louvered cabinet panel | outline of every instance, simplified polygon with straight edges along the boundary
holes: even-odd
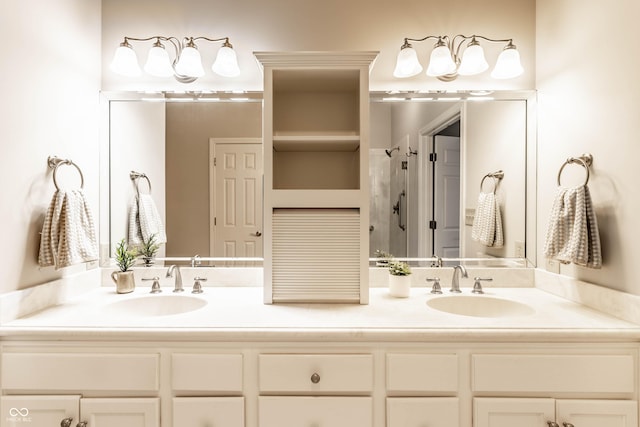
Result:
[[[360,302],[360,213],[358,209],[274,209],[272,221],[273,225],[272,254],[272,284],[273,302]]]

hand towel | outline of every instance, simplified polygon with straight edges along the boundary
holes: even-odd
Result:
[[[138,246],[147,241],[154,234],[156,244],[166,243],[167,239],[163,223],[154,201],[150,194],[140,194],[135,197],[130,206],[129,213],[129,221],[128,242],[129,246]]]
[[[42,231],[38,262],[41,267],[53,266],[57,269],[84,262],[94,261],[98,259],[97,241],[93,216],[82,190],[58,190],[54,195],[47,211]]]
[[[590,193],[586,184],[577,187],[569,188],[558,187],[550,215],[545,242],[544,253],[546,257],[557,260],[563,263],[574,263],[578,265],[596,269],[602,267],[602,261],[599,232],[595,213],[593,209]]]
[[[481,191],[479,196],[472,227],[472,239],[479,242],[485,246],[489,247],[500,248],[504,245],[502,221],[500,207],[498,199],[494,193],[485,193]]]

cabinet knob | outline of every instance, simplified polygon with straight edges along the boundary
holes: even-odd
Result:
[[[570,423],[564,422],[563,421],[563,426],[566,427],[574,427],[574,425]]]
[[[80,422],[75,426],[78,427],[87,427],[87,423],[88,424],[86,421],[82,421]]]
[[[314,373],[310,378],[312,383],[316,384],[320,382],[320,375],[318,373]]]
[[[559,426],[556,422],[552,421],[548,421],[548,423],[547,421],[548,427],[559,427]]]
[[[72,424],[73,418],[71,417],[69,417],[64,419],[60,422],[60,426],[63,427],[71,427],[71,422]]]

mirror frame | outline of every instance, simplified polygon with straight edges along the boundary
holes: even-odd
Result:
[[[525,186],[526,190],[525,203],[525,267],[537,267],[537,261],[537,134],[537,93],[534,89],[523,91],[482,91],[434,92],[422,91],[390,92],[370,91],[370,102],[405,102],[414,99],[421,101],[451,101],[474,102],[484,100],[526,100],[526,154]],[[99,175],[99,198],[100,202],[99,215],[99,240],[100,266],[107,267],[113,264],[110,245],[110,184],[110,102],[133,101],[156,101],[161,102],[170,98],[170,102],[183,101],[236,102],[239,97],[245,102],[262,102],[262,92],[258,91],[241,93],[197,92],[169,93],[157,92],[152,93],[140,92],[116,92],[102,91],[100,95],[100,105],[99,154],[100,158]]]

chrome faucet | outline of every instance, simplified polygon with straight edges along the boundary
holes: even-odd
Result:
[[[175,284],[173,292],[182,292],[184,291],[182,283],[182,278],[180,270],[180,267],[177,265],[170,265],[167,271],[166,276],[168,278],[173,277],[174,272],[175,270]]]
[[[468,276],[466,268],[462,265],[456,265],[453,272],[452,281],[450,292],[455,293],[460,293],[461,291],[459,285],[459,273],[461,273],[463,278],[467,278]]]

